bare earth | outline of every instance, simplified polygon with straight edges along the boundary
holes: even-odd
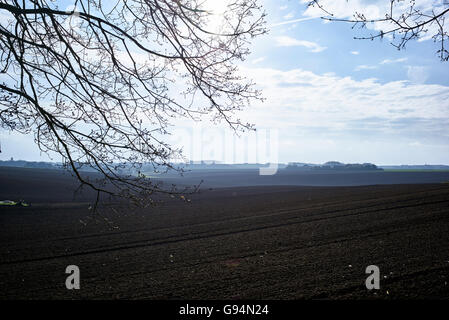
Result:
[[[345,187],[266,186],[207,189],[187,202],[177,199],[166,200],[164,205],[139,210],[117,206],[102,208],[103,217],[89,217],[88,197],[72,199],[70,179],[45,171],[20,175],[15,171],[2,170],[1,174],[0,200],[8,199],[16,194],[33,203],[30,208],[0,206],[0,299],[288,299],[319,298],[330,299],[449,298],[449,184],[388,185]],[[81,290],[70,291],[65,288],[65,267],[76,264],[81,270]],[[365,286],[365,267],[376,264],[381,270],[381,290],[368,291]]]

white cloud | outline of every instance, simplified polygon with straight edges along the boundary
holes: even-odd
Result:
[[[282,17],[286,20],[292,19],[294,16],[294,12],[291,12],[287,14]]]
[[[308,18],[291,19],[293,20],[284,21],[271,24],[269,27],[270,28],[284,25],[307,21],[317,19],[316,17],[306,17]]]
[[[282,11],[287,9],[289,7],[286,5],[282,6],[281,6],[278,8]]]
[[[408,60],[408,58],[399,58],[397,59],[392,60],[390,59],[386,59],[380,62],[381,66],[383,64],[388,64],[404,62]]]
[[[265,103],[256,103],[239,114],[240,119],[256,124],[257,128],[271,128],[279,130],[280,160],[285,161],[321,162],[332,160],[347,162],[371,162],[379,164],[424,163],[449,163],[449,153],[447,143],[449,136],[447,129],[449,122],[449,87],[441,85],[418,84],[405,80],[382,83],[375,79],[356,80],[350,77],[342,77],[331,74],[319,74],[299,69],[285,71],[268,68],[246,68],[241,71],[247,76],[256,80],[266,99]],[[423,144],[417,153],[417,145],[408,145],[417,141]]]
[[[423,66],[408,66],[407,69],[407,75],[410,81],[417,84],[424,84],[428,78],[429,77],[429,73],[428,68],[427,68]]]
[[[353,70],[357,71],[366,70],[370,70],[377,69],[377,66],[369,65],[360,65],[358,66]]]
[[[407,58],[398,58],[398,59],[391,60],[393,59],[385,59],[378,64],[380,65],[391,64],[404,62],[408,60]],[[373,70],[378,68],[378,66],[376,65],[358,65],[354,70],[354,71],[369,70]]]
[[[350,53],[353,55],[359,55],[359,52],[357,51],[351,51]]]
[[[321,52],[327,49],[327,47],[320,46],[320,45],[314,42],[312,42],[304,40],[300,40],[287,36],[280,36],[275,38],[276,42],[276,45],[282,47],[288,47],[301,46],[306,48],[315,53]]]
[[[261,57],[257,58],[251,61],[252,64],[257,64],[264,61],[266,58],[267,57]]]
[[[383,130],[387,132],[394,132],[408,129],[414,133],[441,129],[444,136],[449,137],[446,128],[438,128],[437,124],[426,127],[421,123],[425,121],[439,121],[449,123],[449,87],[441,85],[414,83],[406,80],[381,83],[375,79],[367,79],[360,81],[347,77],[341,77],[330,74],[319,75],[312,72],[299,69],[284,71],[267,68],[244,68],[243,73],[251,78],[256,79],[267,101],[261,104],[256,104],[243,112],[246,118],[262,127],[282,128],[288,130],[295,128],[301,128],[307,131],[314,129],[343,132],[358,123],[366,130]],[[403,119],[413,119],[412,123],[401,126]]]

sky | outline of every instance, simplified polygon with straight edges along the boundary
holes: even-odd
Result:
[[[241,73],[255,81],[264,98],[264,102],[256,102],[237,115],[242,121],[254,123],[259,131],[241,134],[239,138],[234,138],[232,147],[222,144],[231,133],[222,126],[217,127],[209,123],[193,124],[181,120],[174,123],[173,134],[169,139],[175,146],[183,147],[187,158],[197,160],[213,159],[226,162],[266,162],[267,154],[270,161],[320,163],[333,160],[347,163],[368,162],[382,165],[417,164],[449,164],[449,62],[441,62],[436,54],[438,47],[429,37],[409,42],[404,50],[399,51],[390,44],[390,39],[376,40],[356,40],[352,38],[383,28],[383,25],[370,25],[366,31],[351,28],[352,24],[340,22],[327,22],[319,18],[323,13],[306,6],[306,0],[263,0],[269,33],[258,38],[251,45],[251,54],[239,65]],[[1,159],[49,160],[48,156],[41,154],[34,145],[33,137],[0,131],[0,140],[2,144]],[[340,18],[349,18],[356,10],[364,11],[375,17],[383,14],[387,0],[347,0],[327,1],[323,2]],[[417,6],[438,9],[442,1],[417,0]],[[275,140],[265,144],[265,135]],[[199,139],[195,138],[195,131],[202,130]],[[254,150],[254,140],[261,149]]]

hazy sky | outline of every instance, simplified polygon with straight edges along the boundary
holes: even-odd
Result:
[[[370,41],[353,40],[353,36],[365,34],[362,30],[351,29],[351,24],[331,22],[327,23],[317,17],[319,13],[306,7],[304,0],[264,0],[270,34],[257,38],[251,48],[252,53],[241,66],[242,72],[257,83],[266,99],[265,103],[256,103],[238,115],[242,119],[256,124],[257,128],[277,133],[278,162],[296,161],[320,163],[331,160],[346,162],[372,162],[378,164],[449,164],[449,62],[441,62],[436,55],[438,47],[431,39],[409,42],[405,50],[399,51],[391,45],[389,39]],[[32,136],[26,137],[0,131],[0,137],[3,151],[0,155],[0,159],[9,159],[48,160],[47,156],[42,156],[34,145]],[[379,1],[341,0],[335,1],[325,1],[339,18],[350,17],[355,10],[364,10],[375,16],[385,12],[380,8],[390,2],[385,0]],[[192,127],[188,122],[178,122],[177,134],[170,138],[175,143],[184,144],[187,156],[191,156],[191,139],[183,139]],[[441,1],[420,0],[415,2],[420,6],[437,10]],[[206,160],[215,153],[201,155]],[[206,144],[216,144],[212,138]],[[217,156],[218,160],[223,160],[223,156]],[[211,124],[203,124],[207,129]],[[226,146],[224,152],[230,152]]]

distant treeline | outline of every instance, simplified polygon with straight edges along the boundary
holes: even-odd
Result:
[[[449,166],[445,165],[398,165],[396,166],[382,166],[383,169],[398,170],[449,170]]]
[[[308,164],[298,163],[290,163],[286,168],[286,170],[312,170],[314,171],[319,170],[346,171],[380,171],[384,170],[371,163],[365,163],[361,164],[357,163],[353,164],[346,164],[339,162],[335,161],[331,161],[325,163],[321,165]]]
[[[47,162],[37,162],[21,160],[8,160],[4,161],[0,160],[0,166],[12,167],[33,168],[57,169],[61,168],[61,164],[57,163]]]
[[[262,167],[268,166],[268,164],[247,163],[237,164],[229,164],[212,161],[202,161],[194,162],[192,161],[188,163],[174,163],[172,164],[174,168],[183,169],[188,171],[191,170],[221,170],[232,169],[236,170],[245,169],[258,169]],[[0,160],[0,166],[11,167],[37,168],[54,169],[60,169],[64,167],[61,163],[43,162],[36,162],[21,160],[8,160],[4,161]],[[116,171],[122,173],[136,173],[137,171],[144,172],[164,172],[165,168],[166,167],[145,163],[140,166],[134,166],[131,164],[123,163],[119,164],[117,163]],[[87,165],[77,162],[73,164],[82,171],[92,171],[94,170]],[[278,168],[285,168],[287,164],[279,164]],[[69,165],[68,169],[70,169]]]
[[[335,161],[330,161],[323,164],[316,164],[293,162],[286,164],[278,163],[278,169],[292,170],[313,171],[327,170],[334,171],[378,171],[387,170],[391,171],[432,170],[449,170],[449,166],[445,165],[407,165],[385,166],[377,166],[371,163],[362,163],[346,164]],[[215,161],[202,161],[194,162],[192,161],[188,163],[174,163],[173,167],[183,169],[188,171],[193,170],[257,170],[262,167],[268,166],[268,164],[247,163],[237,164],[228,164]],[[0,160],[0,166],[9,167],[37,168],[50,169],[63,169],[63,164],[55,162],[37,162],[21,160]],[[125,174],[137,174],[137,172],[149,173],[152,172],[164,172],[164,167],[160,167],[145,163],[138,169],[130,164],[123,163],[117,166],[116,171]],[[88,166],[81,163],[75,163],[75,166],[82,171],[96,171]]]
[[[187,170],[212,170],[241,169],[251,169],[258,170],[259,168],[268,166],[270,164],[252,163],[246,163],[228,164],[209,160],[211,161],[195,161],[197,162],[192,161],[188,163],[184,164],[178,164],[178,166]],[[284,164],[278,164],[278,168],[284,168],[288,165]]]

